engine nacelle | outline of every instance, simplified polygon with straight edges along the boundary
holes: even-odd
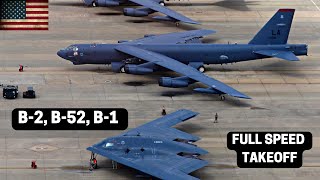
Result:
[[[122,43],[129,42],[129,40],[119,40],[118,43]]]
[[[161,77],[159,80],[159,86],[166,87],[177,88],[184,87],[188,87],[189,83],[188,79],[175,78],[165,77]]]
[[[148,16],[149,14],[149,12],[145,10],[130,8],[124,8],[123,12],[125,16],[140,17]]]
[[[157,36],[154,34],[148,34],[144,35],[145,38],[150,37]]]
[[[152,73],[153,71],[154,70],[149,68],[143,67],[139,67],[138,65],[132,64],[129,64],[125,65],[125,72],[129,74],[141,75],[148,74]]]
[[[111,65],[112,71],[117,73],[121,71],[119,70],[126,64],[123,62],[111,62]]]
[[[113,6],[119,6],[119,2],[118,1],[108,0],[96,0],[97,7],[98,6],[104,7]]]

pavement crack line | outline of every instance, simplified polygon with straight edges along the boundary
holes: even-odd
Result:
[[[310,0],[315,6],[320,12],[320,9],[318,5],[312,0]]]

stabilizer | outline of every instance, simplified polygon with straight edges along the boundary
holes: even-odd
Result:
[[[289,61],[299,61],[299,59],[295,54],[290,51],[286,51],[272,50],[259,50],[261,51],[257,51],[253,53],[263,55],[265,56],[274,57]]]

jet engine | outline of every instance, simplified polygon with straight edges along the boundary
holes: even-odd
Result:
[[[184,87],[188,87],[188,86],[190,82],[189,83],[189,78],[185,77],[172,78],[170,77],[161,77],[159,80],[159,86],[166,87],[177,88]]]
[[[125,72],[129,74],[141,75],[148,74],[153,72],[153,69],[147,67],[143,67],[138,65],[132,64],[129,64],[125,65]]]
[[[95,1],[97,6],[105,7],[112,6],[119,6],[119,2],[118,1],[108,0],[97,0]]]
[[[143,8],[138,9],[132,8],[124,8],[123,12],[125,16],[139,17],[148,16],[149,14],[148,10],[146,9],[141,9]]]

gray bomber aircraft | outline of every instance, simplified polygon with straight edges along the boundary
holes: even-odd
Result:
[[[184,76],[174,78],[168,77],[163,77],[159,79],[159,86],[175,88],[186,87],[193,83],[198,82],[205,84],[209,88],[197,88],[193,90],[197,92],[222,95],[226,94],[234,97],[250,99],[250,97],[217,80],[207,76],[203,73],[205,69],[203,64],[222,64],[261,59],[274,57],[289,61],[298,61],[297,56],[307,55],[308,47],[306,44],[287,44],[287,42],[295,9],[280,9],[255,36],[248,44],[203,44],[199,39],[204,36],[214,32],[209,30],[197,30],[159,35],[148,35],[140,39],[129,41],[119,41],[118,44],[75,44],[59,51],[57,54],[61,57],[70,61],[75,65],[84,64],[111,64],[113,72],[123,72],[140,75],[148,74],[161,69],[168,69],[183,75]],[[224,100],[224,95],[220,97]]]
[[[208,162],[200,159],[198,156],[209,153],[205,150],[200,148],[192,143],[201,139],[200,138],[171,127],[177,124],[185,121],[197,115],[198,113],[182,109],[170,114],[116,136],[102,140],[102,141],[87,148],[92,153],[90,161],[90,166],[95,169],[97,166],[96,154],[106,157],[114,161],[138,170],[142,172],[161,179],[167,179],[184,180],[188,179],[193,180],[199,179],[188,174],[207,165]]]
[[[143,6],[145,7],[140,8],[124,8],[123,12],[125,16],[139,17],[143,17],[153,13],[158,12],[165,14],[167,16],[154,16],[153,18],[157,20],[168,21],[176,22],[178,26],[178,22],[182,22],[192,24],[201,24],[185,16],[170,9],[165,7],[165,3],[164,0],[83,0],[86,5],[89,6],[99,6],[103,7],[114,6],[119,6],[120,4],[131,3]]]

